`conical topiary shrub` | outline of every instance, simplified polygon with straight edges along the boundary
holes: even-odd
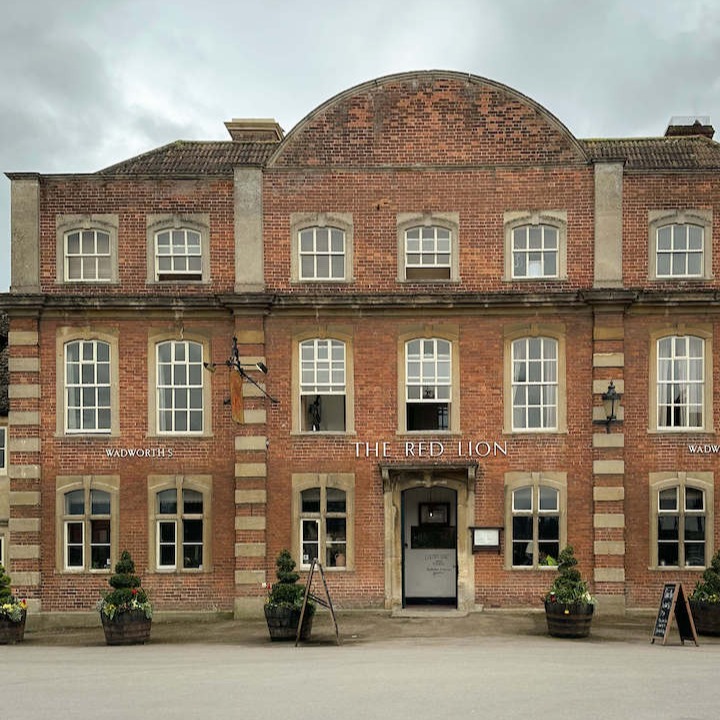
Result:
[[[17,599],[12,593],[10,576],[6,572],[4,566],[0,563],[0,644],[11,644],[23,641],[27,609],[26,601]]]
[[[99,608],[107,643],[111,645],[144,643],[149,637],[152,614],[152,607],[147,594],[141,586],[141,580],[135,573],[135,565],[129,552],[125,549],[115,567],[115,573],[109,579],[109,583],[113,590],[107,593],[99,603]]]
[[[296,564],[288,550],[284,549],[279,554],[276,560],[276,570],[277,582],[272,585],[264,610],[270,635],[272,640],[288,640],[297,638],[297,629],[300,618],[304,596],[304,588],[298,581],[300,576],[295,570]],[[305,612],[300,639],[306,640],[310,635],[315,605],[308,601]]]
[[[589,634],[595,601],[589,591],[588,584],[583,579],[576,567],[577,563],[572,546],[567,546],[560,552],[558,560],[558,573],[545,597],[545,604],[546,616],[549,634],[556,637],[585,637]]]

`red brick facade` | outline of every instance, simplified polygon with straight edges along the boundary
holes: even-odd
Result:
[[[8,456],[6,560],[17,586],[43,612],[92,610],[108,572],[88,567],[94,541],[84,537],[82,560],[69,560],[64,497],[72,489],[112,488],[111,561],[127,547],[158,610],[247,611],[257,608],[274,576],[274,557],[287,546],[302,566],[304,518],[322,528],[318,544],[334,602],[341,607],[399,607],[412,601],[486,607],[537,606],[553,575],[543,559],[548,548],[571,543],[603,609],[651,607],[667,578],[692,586],[720,543],[716,484],[719,363],[715,362],[719,254],[711,240],[718,236],[720,147],[705,136],[670,137],[639,141],[578,141],[551,113],[507,86],[458,73],[424,72],[387,77],[345,91],[314,110],[285,137],[233,131],[233,143],[175,143],[91,175],[13,175],[13,274],[11,292],[0,299],[10,318]],[[156,345],[162,341],[195,343],[216,373],[203,372],[203,430],[192,434],[158,431]],[[112,425],[103,432],[68,432],[64,348],[75,339],[106,342],[114,359]],[[659,429],[657,343],[662,336],[703,339],[702,423]],[[414,431],[406,420],[406,341],[440,338],[451,350],[447,427]],[[309,339],[340,341],[345,351],[343,427],[312,431],[301,395],[300,344]],[[202,490],[202,567],[183,566],[184,540],[175,537],[176,567],[160,567],[158,488]],[[546,427],[517,427],[514,342],[544,337],[557,354],[548,360],[552,413]],[[657,542],[658,492],[676,487],[702,493],[703,508],[679,508],[678,523],[704,523],[700,564],[689,534],[677,539],[681,560],[668,568]],[[452,238],[447,279],[405,278],[405,232],[409,227],[440,227]],[[108,232],[114,271],[100,281],[67,281],[66,233],[76,227]],[[656,255],[654,223],[703,227],[702,270],[665,278]],[[197,278],[157,279],[157,228],[196,228],[202,243],[202,270]],[[340,227],[344,232],[343,277],[308,280],[298,239],[302,228]],[[557,234],[556,271],[518,277],[513,269],[512,229],[547,225]],[[244,383],[244,422],[232,421],[227,367],[233,335],[250,380]],[[344,492],[340,521],[303,504],[301,489],[315,486]],[[600,397],[612,380],[623,395],[617,421],[606,434]],[[548,488],[558,507],[534,505],[524,516],[517,488]],[[422,506],[450,507],[444,534],[414,517]],[[472,549],[473,528],[500,528],[500,548]],[[331,530],[344,524],[342,561],[336,559]],[[520,561],[523,527],[530,527],[528,565]],[[436,590],[430,577],[442,575],[449,591]],[[266,378],[253,368],[258,359],[270,368]],[[441,535],[452,547],[431,544]]]

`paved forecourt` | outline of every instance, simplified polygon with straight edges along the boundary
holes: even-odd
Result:
[[[107,647],[100,641],[90,645],[42,643],[32,637],[24,644],[4,648],[0,653],[0,693],[3,717],[37,720],[116,718],[221,718],[250,717],[256,720],[340,718],[344,720],[411,717],[420,720],[442,717],[512,718],[560,717],[653,719],[663,718],[706,719],[717,715],[716,687],[720,641],[701,642],[699,648],[672,635],[667,645],[651,644],[648,634],[603,636],[582,640],[559,640],[540,635],[405,636],[364,638],[357,634],[344,636],[342,646],[335,646],[331,632],[309,645],[273,644],[259,637],[246,642],[151,642],[145,646]]]

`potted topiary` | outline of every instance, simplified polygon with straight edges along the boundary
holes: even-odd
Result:
[[[720,636],[720,550],[713,558],[710,566],[703,573],[702,580],[698,581],[689,598],[689,602],[697,634]]]
[[[11,590],[11,579],[6,572],[4,566],[0,563],[0,644],[14,644],[23,641],[27,611],[27,605],[25,600],[20,600],[13,596]]]
[[[589,635],[595,601],[589,591],[587,582],[583,580],[576,567],[577,563],[572,546],[567,546],[560,552],[558,560],[558,574],[544,599],[548,631],[551,636],[570,638],[586,637]]]
[[[146,592],[142,589],[140,578],[135,574],[135,566],[129,552],[125,549],[115,567],[115,574],[109,578],[109,583],[113,590],[104,595],[98,604],[107,645],[119,645],[142,644],[149,639],[152,617],[152,607]]]
[[[296,639],[304,595],[304,587],[298,583],[299,575],[295,570],[296,564],[288,550],[284,549],[279,554],[276,560],[276,569],[277,581],[271,587],[268,599],[264,607],[264,611],[270,636],[272,641]],[[300,640],[307,640],[310,636],[315,606],[312,602],[308,602],[303,620],[300,636]]]

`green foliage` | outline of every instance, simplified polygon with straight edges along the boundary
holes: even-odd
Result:
[[[577,563],[572,546],[567,546],[560,553],[558,559],[558,573],[550,589],[544,598],[546,602],[567,604],[590,603],[595,602],[589,591],[587,582],[583,580],[580,573],[576,567]]]
[[[107,617],[112,618],[119,613],[135,610],[142,610],[148,619],[152,617],[152,607],[147,594],[141,586],[141,580],[135,573],[135,565],[129,552],[125,550],[121,555],[120,559],[115,566],[115,574],[110,577],[108,581],[113,590],[104,595],[98,604],[98,609]]]
[[[0,563],[0,603],[8,602],[12,599],[11,586],[11,578],[7,574],[4,566]]]
[[[284,549],[278,555],[276,562],[276,570],[277,582],[272,585],[266,605],[278,607],[289,607],[300,609],[304,598],[305,587],[298,583],[300,576],[295,570],[296,564],[288,550]],[[308,613],[313,613],[315,609],[314,604],[309,602],[307,608]]]
[[[720,603],[720,549],[712,559],[711,564],[703,573],[702,580],[698,581],[690,597],[691,600],[702,602],[715,603]]]
[[[6,572],[4,566],[0,563],[0,617],[4,617],[9,619],[14,622],[20,622],[27,607],[26,600],[19,600],[12,594],[11,587],[11,578]]]

